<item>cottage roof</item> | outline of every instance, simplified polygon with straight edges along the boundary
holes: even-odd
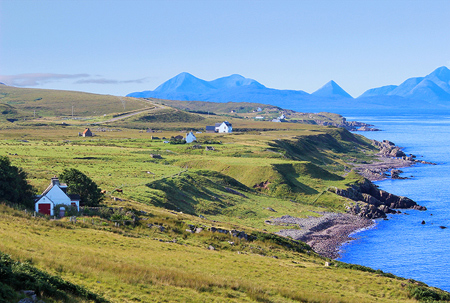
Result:
[[[232,126],[232,124],[230,122],[226,121],[222,122],[224,123],[228,126]]]
[[[90,133],[90,129],[88,128],[86,128],[83,133],[84,134],[88,133],[89,131]]]
[[[206,130],[208,131],[209,130],[215,130],[215,126],[206,126]]]
[[[63,189],[67,188],[67,184],[63,183],[60,183],[58,178],[57,177],[53,177],[52,179],[51,177],[51,182],[49,186],[44,191],[41,196],[45,196],[54,186],[57,186]]]
[[[218,122],[220,123],[215,123],[215,127],[219,127],[222,123]]]

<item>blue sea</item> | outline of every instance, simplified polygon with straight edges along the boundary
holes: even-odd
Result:
[[[429,285],[450,291],[450,115],[406,115],[402,116],[347,116],[348,120],[354,120],[372,124],[383,131],[377,132],[365,132],[359,133],[371,139],[382,140],[389,140],[404,148],[405,153],[417,155],[417,159],[434,162],[439,165],[418,164],[404,169],[402,176],[411,178],[406,180],[387,180],[375,182],[380,188],[395,194],[408,197],[414,200],[419,204],[427,207],[428,211],[404,210],[405,214],[389,215],[388,220],[377,220],[375,227],[352,235],[356,240],[342,246],[340,261],[362,265],[392,273],[405,278],[410,278],[424,282]],[[441,230],[440,226],[449,227]],[[423,220],[427,224],[420,224]]]

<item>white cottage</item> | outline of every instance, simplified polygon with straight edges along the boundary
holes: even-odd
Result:
[[[43,214],[50,215],[54,215],[54,207],[59,204],[62,204],[76,207],[79,211],[80,203],[80,197],[77,195],[67,195],[67,185],[60,183],[58,178],[55,177],[51,179],[51,182],[45,191],[41,195],[37,196],[37,201],[35,204],[35,211]]]
[[[225,121],[221,123],[216,123],[215,126],[216,132],[221,133],[231,133],[232,131],[232,124],[227,121]]]
[[[186,138],[185,139],[186,143],[191,143],[195,141],[196,141],[196,136],[192,133],[194,132],[190,132],[186,134]]]

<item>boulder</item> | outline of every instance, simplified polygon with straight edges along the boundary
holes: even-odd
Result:
[[[406,154],[398,147],[396,147],[392,149],[389,153],[390,156],[395,157],[406,157]]]
[[[403,171],[395,169],[392,169],[391,172],[391,178],[394,179],[401,179],[400,175]]]
[[[416,205],[413,207],[413,209],[423,211],[427,210],[428,209],[424,206]]]

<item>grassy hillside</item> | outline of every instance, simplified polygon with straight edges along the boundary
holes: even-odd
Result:
[[[259,107],[261,112],[264,111],[278,111],[282,110],[280,107],[263,104],[243,102],[238,102],[218,103],[214,102],[194,101],[163,100],[157,99],[149,98],[150,101],[161,104],[180,109],[187,111],[195,112],[199,112],[212,115],[219,114],[227,114],[232,112],[241,113],[248,113],[257,112]]]
[[[299,217],[318,216],[321,211],[344,212],[348,200],[329,191],[330,187],[346,188],[363,178],[350,170],[353,164],[370,159],[376,149],[365,139],[342,129],[297,123],[272,123],[239,116],[223,116],[189,112],[148,101],[129,99],[135,108],[124,108],[118,97],[54,91],[38,97],[44,90],[23,90],[10,88],[1,100],[4,115],[18,115],[29,110],[31,105],[40,102],[47,117],[2,123],[7,126],[0,129],[0,155],[7,155],[12,163],[28,173],[28,181],[41,193],[48,185],[52,176],[59,175],[65,168],[76,168],[86,174],[106,191],[104,207],[77,212],[77,221],[34,215],[33,211],[0,203],[0,256],[16,268],[26,268],[20,279],[32,280],[38,284],[30,287],[39,290],[40,281],[32,278],[37,271],[51,281],[56,276],[73,287],[62,294],[40,293],[46,302],[89,302],[88,293],[111,302],[409,302],[450,299],[449,294],[412,280],[407,280],[365,267],[333,261],[319,256],[306,244],[272,234],[282,229],[299,227],[268,225],[265,221],[285,215]],[[58,114],[71,108],[71,102],[80,102],[90,120],[64,119]],[[204,127],[224,120],[232,122],[234,132],[229,134],[204,133]],[[193,129],[198,141],[192,144],[172,144],[163,142]],[[14,303],[20,294],[8,298],[3,289],[20,291],[20,284],[6,284],[4,278],[0,283],[0,298]],[[112,106],[107,115],[90,116],[90,112],[97,112],[105,103]],[[86,138],[77,136],[86,127],[90,127],[95,136]]]
[[[266,121],[270,121],[279,117],[283,114],[286,121],[305,124],[323,124],[320,122],[329,123],[342,124],[344,120],[343,117],[337,114],[324,112],[318,113],[302,113],[266,104],[243,102],[233,102],[221,103],[197,101],[160,100],[162,99],[147,98],[147,100],[156,104],[160,104],[183,110],[188,112],[213,116],[217,115],[229,117],[250,119],[261,118]]]
[[[0,206],[0,229],[3,240],[0,244],[0,250],[6,252],[60,277],[87,288],[113,302],[155,302],[159,301],[180,302],[200,302],[211,301],[246,302],[417,302],[413,297],[416,292],[425,291],[436,296],[445,296],[439,290],[428,288],[411,280],[399,279],[391,275],[357,266],[347,266],[339,262],[332,266],[324,266],[326,260],[310,252],[308,248],[299,244],[257,232],[247,231],[252,240],[240,240],[228,235],[206,231],[196,234],[185,231],[189,227],[185,221],[204,226],[211,223],[181,214],[177,214],[146,208],[146,214],[139,214],[142,224],[134,228],[125,226],[117,228],[110,221],[100,218],[88,219],[79,218],[77,224],[65,221],[51,221],[29,215]],[[146,227],[150,222],[156,226],[164,226],[164,230]],[[223,224],[221,228],[231,228]]]
[[[43,117],[62,116],[72,117],[72,108],[75,117],[98,116],[107,115],[113,113],[117,113],[143,109],[149,106],[149,102],[140,99],[125,97],[120,97],[109,95],[101,95],[71,91],[66,91],[42,89],[37,89],[17,88],[0,84],[0,103],[12,106],[15,109],[21,111],[18,116],[26,115],[26,117],[43,116]]]

